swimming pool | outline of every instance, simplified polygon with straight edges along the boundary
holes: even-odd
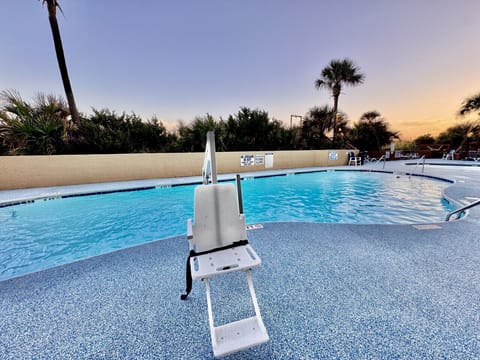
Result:
[[[0,280],[141,243],[185,233],[186,219],[193,217],[193,196],[195,185],[186,185],[145,190],[66,198],[48,201],[38,200],[34,203],[0,208],[0,222],[2,229],[0,236]],[[344,171],[330,171],[294,175],[247,179],[242,180],[245,215],[248,223],[279,221],[297,221],[371,224],[376,223],[391,224],[422,223],[443,221],[445,214],[453,208],[441,198],[441,191],[448,183],[431,179],[370,172]]]

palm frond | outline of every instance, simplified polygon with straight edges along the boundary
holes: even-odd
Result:
[[[58,1],[59,0],[40,0],[38,1],[42,1],[42,5],[46,5],[44,4],[47,3],[47,6],[51,11],[56,12],[54,11],[58,8],[62,14],[63,15],[64,15],[63,11]]]
[[[468,114],[474,111],[480,111],[480,93],[479,93],[464,100],[464,101],[460,110],[459,111],[459,115],[463,116]]]
[[[6,90],[1,92],[0,93],[0,102],[2,106],[4,113],[13,115],[23,117],[29,116],[32,112],[32,108],[27,102],[22,99],[21,95],[17,91],[13,90]]]
[[[332,89],[336,87],[341,89],[342,85],[354,86],[363,83],[365,76],[360,72],[360,68],[354,64],[352,60],[346,58],[342,60],[335,59],[330,61],[327,67],[322,70],[320,78],[316,80],[315,85],[317,89],[322,88],[328,88]]]
[[[360,121],[373,121],[379,118],[380,118],[381,114],[378,111],[374,110],[373,111],[369,111],[364,113],[360,118]]]

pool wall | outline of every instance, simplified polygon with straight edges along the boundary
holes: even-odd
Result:
[[[203,153],[146,153],[140,154],[75,155],[43,156],[0,156],[0,190],[96,183],[147,179],[156,178],[168,178],[192,176],[200,176],[204,157]],[[307,150],[303,151],[273,151],[217,152],[217,172],[221,174],[265,170],[265,154],[273,154],[273,167],[269,168],[273,170],[309,167],[346,165],[347,161],[347,150]],[[240,160],[242,155],[253,155],[254,165],[242,166]],[[328,155],[335,151],[337,155],[337,160],[330,160]],[[255,165],[255,161],[263,159],[264,163]]]

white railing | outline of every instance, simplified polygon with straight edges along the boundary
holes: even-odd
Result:
[[[205,154],[204,161],[202,171],[203,184],[213,183],[217,183],[216,161],[215,136],[214,131],[210,131],[207,133],[206,140]]]
[[[409,175],[409,178],[411,178],[412,173],[415,173],[415,171],[418,167],[421,162],[422,164],[422,173],[424,173],[425,163],[425,155],[423,155],[423,156],[419,158],[413,170]]]
[[[421,161],[422,164],[422,173],[424,173],[425,163],[425,155],[423,155],[423,156],[419,158],[415,166],[414,170],[415,172],[415,170],[419,165]]]
[[[375,165],[379,164],[382,160],[383,162],[383,168],[382,166],[383,170],[385,168],[386,160],[385,155],[383,155],[376,161]]]

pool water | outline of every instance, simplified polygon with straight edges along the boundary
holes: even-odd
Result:
[[[195,185],[172,187],[50,200],[38,200],[31,204],[0,208],[0,280],[141,243],[186,233],[186,219],[193,217],[193,198]],[[375,224],[398,224],[440,222],[452,208],[440,195],[447,183],[430,179],[387,174],[344,171],[331,171],[242,180],[244,211],[248,223],[280,221],[294,221]]]
[[[242,181],[245,211],[248,222],[287,221],[301,221],[331,223],[368,224],[399,224],[422,223],[444,220],[446,214],[455,208],[442,199],[442,190],[449,183],[432,179],[379,173],[344,171],[332,171],[277,177],[273,180],[269,178]]]

